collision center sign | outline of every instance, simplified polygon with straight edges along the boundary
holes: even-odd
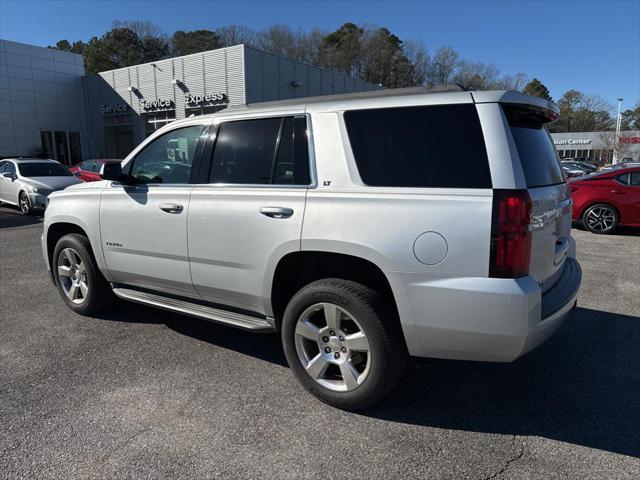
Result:
[[[591,144],[592,140],[588,138],[580,138],[576,139],[571,138],[567,139],[553,139],[554,145],[586,145]]]

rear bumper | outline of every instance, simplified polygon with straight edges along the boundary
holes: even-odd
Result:
[[[430,279],[420,275],[395,272],[386,272],[395,294],[406,342],[410,352],[413,356],[469,360],[508,362],[514,360],[540,345],[556,331],[567,317],[576,303],[582,276],[578,261],[567,257],[563,273],[551,289],[542,294],[538,283],[530,276],[514,279],[465,277]]]

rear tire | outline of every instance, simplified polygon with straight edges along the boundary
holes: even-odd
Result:
[[[287,361],[300,383],[311,393],[322,401],[335,407],[348,410],[362,409],[377,403],[397,385],[407,365],[408,354],[395,309],[377,292],[356,282],[340,279],[330,278],[312,282],[296,293],[290,301],[285,311],[282,326],[282,341]]]
[[[608,204],[599,204],[593,205],[586,209],[582,218],[583,224],[588,231],[597,234],[607,234],[613,232],[619,223],[619,215],[615,208]]]
[[[51,266],[54,278],[59,294],[70,309],[81,315],[92,315],[102,310],[113,302],[114,298],[111,289],[99,270],[92,253],[89,241],[86,237],[78,234],[69,234],[62,237],[57,243],[55,247]]]

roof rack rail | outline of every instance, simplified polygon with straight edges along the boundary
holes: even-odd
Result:
[[[470,91],[459,83],[446,83],[444,84],[437,84],[426,88],[430,91],[434,92],[447,91]]]
[[[407,87],[390,89],[380,88],[380,89],[347,93],[316,96],[272,101],[249,103],[235,106],[224,109],[227,111],[234,110],[240,110],[252,107],[272,107],[301,104],[310,104],[314,103],[356,99],[365,99],[381,97],[427,94],[433,93],[456,92],[463,92],[468,91],[461,85],[454,82],[449,84],[441,84],[430,86]]]

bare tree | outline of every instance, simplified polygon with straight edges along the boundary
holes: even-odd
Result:
[[[574,131],[597,131],[606,130],[612,128],[614,123],[611,113],[613,109],[612,105],[600,96],[596,95],[582,95],[579,104],[578,109],[575,115],[575,121],[573,125]]]
[[[126,28],[136,33],[141,39],[145,37],[158,37],[166,40],[167,36],[159,26],[149,21],[137,20],[114,20],[112,23],[112,29],[121,28]]]
[[[320,52],[322,47],[322,43],[326,33],[318,29],[312,29],[309,33],[299,30],[296,35],[296,49],[295,58],[300,61],[314,65],[323,66]]]
[[[242,44],[253,46],[257,44],[256,36],[257,36],[255,31],[247,27],[238,25],[229,25],[218,29],[216,31],[225,46],[232,46]]]
[[[449,46],[441,47],[435,52],[433,59],[433,66],[432,70],[433,78],[431,79],[431,83],[436,84],[444,84],[449,83],[453,80],[461,62],[458,53]]]
[[[632,145],[629,141],[625,141],[626,139],[634,136],[633,132],[621,132],[619,138],[616,138],[616,131],[605,131],[599,133],[599,139],[603,150],[607,150],[613,152],[617,152],[618,161],[620,161],[624,158],[630,155]]]
[[[414,40],[408,40],[403,43],[402,49],[404,54],[414,67],[414,80],[416,85],[426,85],[432,76],[432,64],[430,56],[425,46],[421,42]]]
[[[507,75],[503,76],[503,88],[508,89],[518,90],[522,90],[529,80],[527,75],[521,72],[516,74],[513,76]]]
[[[267,29],[260,31],[257,35],[257,46],[262,49],[269,52],[289,57],[292,57],[296,47],[296,38],[294,33],[291,28],[285,25],[278,24],[268,27]]]

